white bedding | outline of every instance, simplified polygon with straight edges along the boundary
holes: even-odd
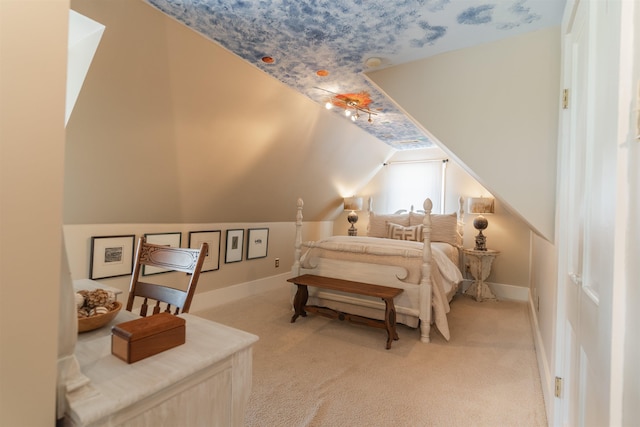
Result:
[[[303,248],[308,248],[300,260],[302,268],[311,273],[325,260],[340,266],[342,270],[332,277],[342,277],[345,268],[358,269],[367,269],[373,264],[398,267],[401,274],[394,273],[394,277],[388,282],[384,281],[380,284],[404,288],[404,292],[395,299],[398,322],[413,327],[418,327],[419,297],[419,286],[422,268],[422,242],[369,237],[343,236],[334,236],[320,241],[302,243]],[[458,249],[446,243],[433,242],[432,247],[432,304],[435,324],[443,336],[448,340],[450,336],[446,316],[449,311],[449,303],[463,277],[457,267]],[[368,315],[372,312],[379,317],[372,308],[372,302],[366,301],[360,305],[359,299],[342,294],[335,298],[336,293],[310,290],[310,302],[347,312],[355,307],[359,311],[351,314]],[[326,270],[321,275],[331,275]]]

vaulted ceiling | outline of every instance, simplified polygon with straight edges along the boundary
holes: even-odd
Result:
[[[415,60],[560,24],[565,0],[354,0],[347,2],[329,0],[144,0],[153,6],[318,103],[332,105],[334,111],[392,147],[400,150],[429,147],[434,143],[432,137],[368,79],[366,73]]]

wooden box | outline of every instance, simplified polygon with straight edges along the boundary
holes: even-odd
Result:
[[[132,363],[185,343],[186,328],[184,319],[169,313],[161,313],[154,315],[121,323],[112,327],[112,354],[128,363]]]

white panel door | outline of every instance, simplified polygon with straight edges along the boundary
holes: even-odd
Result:
[[[609,426],[611,403],[611,375],[613,270],[615,253],[616,176],[619,58],[619,26],[620,8],[619,1],[581,0],[572,5],[572,13],[566,15],[564,41],[563,80],[569,91],[569,104],[563,115],[560,159],[561,175],[559,205],[559,314],[558,345],[560,349],[557,373],[564,381],[555,423],[570,426]]]

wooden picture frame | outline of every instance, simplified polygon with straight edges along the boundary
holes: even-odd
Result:
[[[201,272],[205,272],[219,270],[220,266],[219,260],[220,256],[221,236],[221,230],[211,230],[209,231],[201,231],[189,232],[189,248],[199,249],[202,243],[207,243],[209,248],[204,261]]]
[[[182,232],[170,232],[168,233],[146,233],[144,234],[146,242],[152,244],[179,248],[181,245]],[[172,271],[162,268],[143,265],[142,268],[142,275],[146,276],[168,272]]]
[[[117,235],[113,236],[91,236],[90,266],[90,279],[102,279],[122,276],[131,275],[133,271],[133,263],[135,239],[135,235]]]
[[[244,229],[230,229],[226,231],[225,261],[225,263],[231,263],[238,262],[242,261],[243,254],[244,236]]]
[[[263,258],[267,257],[268,246],[268,242],[269,228],[252,228],[248,229],[247,248],[247,260],[254,259]]]

